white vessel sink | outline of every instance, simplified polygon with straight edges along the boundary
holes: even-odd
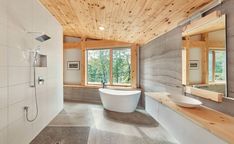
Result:
[[[170,96],[171,100],[176,104],[180,106],[185,107],[192,108],[200,106],[202,103],[202,102],[196,99],[181,95],[176,95],[178,96]]]

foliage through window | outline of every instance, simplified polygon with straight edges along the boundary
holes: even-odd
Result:
[[[130,49],[114,49],[113,52],[113,66],[112,70],[113,74],[113,83],[116,84],[129,84],[131,79],[131,53]]]
[[[87,76],[88,84],[99,84],[104,80],[107,84],[114,85],[129,85],[131,82],[131,49],[129,48],[116,48],[110,49],[112,48],[108,49],[98,49],[92,50],[94,49],[87,50]]]
[[[226,80],[225,76],[226,70],[226,52],[221,50],[210,50],[209,53],[209,81],[224,81]]]
[[[108,49],[103,49],[101,50],[88,50],[87,52],[88,58],[87,56],[88,62],[87,70],[88,74],[87,75],[88,83],[101,83],[102,80],[105,80],[106,83],[109,83],[109,79],[110,75],[109,71],[110,63],[110,50]]]

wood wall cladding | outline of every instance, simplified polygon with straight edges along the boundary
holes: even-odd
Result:
[[[181,59],[182,41],[181,37],[182,27],[177,27],[177,28],[163,35],[152,41],[148,44],[140,48],[140,80],[141,78],[140,84],[143,89],[147,92],[166,91],[172,92],[181,94],[183,89],[179,88],[182,82],[181,79],[182,74],[180,70],[182,65]],[[227,79],[228,87],[228,95],[230,98],[234,98],[234,46],[234,10],[233,12],[234,0],[225,0],[222,4],[213,9],[209,12],[207,14],[212,12],[216,10],[221,10],[222,14],[226,14],[227,18],[226,17],[227,45],[226,44],[228,53],[227,52],[228,61],[227,59],[228,67],[228,81]],[[234,110],[233,112],[234,104],[234,100],[230,99],[224,98],[222,103],[218,103],[199,97],[191,95],[187,95],[197,99],[201,100],[205,106],[206,106],[233,116],[234,116]],[[175,38],[179,36],[181,38]]]
[[[95,38],[99,39],[114,40],[126,42],[142,44],[146,43],[155,38],[169,31],[177,26],[179,22],[192,15],[192,13],[207,5],[213,1],[211,0],[93,0],[89,1],[85,0],[40,0],[43,5],[53,14],[62,25],[64,30],[64,35],[70,36],[83,37]],[[100,31],[98,27],[102,26],[106,29],[104,31]]]

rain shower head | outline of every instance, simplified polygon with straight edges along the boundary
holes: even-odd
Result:
[[[42,35],[35,38],[35,39],[41,42],[48,41],[46,40],[52,39],[50,37],[45,34]]]
[[[52,38],[47,35],[41,32],[28,32],[28,34],[30,34],[37,40],[41,42],[47,41],[48,40]]]

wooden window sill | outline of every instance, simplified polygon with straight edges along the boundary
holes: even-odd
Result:
[[[103,87],[100,85],[80,85],[76,84],[78,85],[74,84],[64,84],[64,87],[73,88],[89,88],[98,89]],[[127,90],[135,90],[138,88],[132,88],[131,86],[117,85],[115,86],[106,86],[106,88],[120,89]]]

